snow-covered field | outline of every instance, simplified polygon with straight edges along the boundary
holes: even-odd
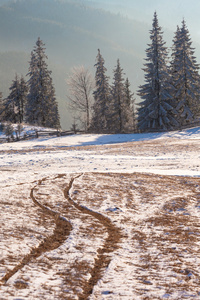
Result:
[[[79,135],[38,139],[13,143],[0,144],[0,214],[1,218],[0,235],[0,300],[19,299],[111,299],[115,300],[152,299],[200,299],[200,231],[200,127],[179,132],[119,135]]]

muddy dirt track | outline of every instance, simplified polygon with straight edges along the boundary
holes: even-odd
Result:
[[[122,145],[110,145],[69,148],[50,147],[45,149],[15,150],[4,152],[3,160],[8,156],[7,164],[0,169],[2,173],[0,203],[1,226],[0,231],[0,273],[1,279],[0,300],[29,299],[56,299],[125,300],[142,299],[199,299],[200,295],[200,179],[192,177],[158,175],[136,172],[140,163],[142,168],[154,167],[166,170],[187,168],[192,157],[198,158],[190,164],[191,172],[199,172],[199,155],[195,157],[199,148],[199,142],[193,141],[182,143],[174,139],[167,143],[159,141],[152,141],[129,143]],[[115,169],[119,168],[118,173],[110,171],[112,164]],[[97,168],[105,172],[90,171]],[[129,168],[133,170],[130,174],[126,172]],[[146,167],[148,156],[150,164]],[[180,164],[187,158],[185,165]],[[84,172],[75,171],[78,168]],[[19,158],[19,165],[15,155]]]
[[[88,282],[86,282],[82,288],[83,291],[81,295],[78,296],[80,300],[85,300],[92,294],[93,288],[101,278],[104,271],[108,266],[111,260],[109,253],[117,249],[122,235],[120,229],[111,222],[109,218],[102,215],[76,203],[70,198],[69,193],[75,179],[82,175],[78,175],[70,180],[69,184],[63,191],[65,197],[69,204],[75,207],[82,214],[90,215],[92,218],[97,219],[104,228],[108,235],[102,247],[97,250],[97,256],[93,267],[90,272],[90,278]],[[49,236],[42,241],[39,246],[31,250],[31,252],[23,258],[19,264],[15,266],[15,268],[6,273],[1,280],[2,283],[6,284],[9,279],[31,261],[37,258],[42,254],[56,249],[64,243],[69,235],[72,229],[72,225],[66,218],[62,217],[59,213],[40,203],[40,199],[36,199],[34,195],[34,191],[37,187],[39,189],[41,184],[45,184],[46,179],[48,178],[44,178],[40,180],[37,185],[31,189],[30,196],[35,205],[39,207],[43,211],[45,215],[54,220],[55,226],[53,234]],[[64,177],[64,175],[58,175],[53,179],[58,179]],[[23,288],[23,283],[21,283],[21,287]]]
[[[45,238],[25,256],[13,254],[12,259],[15,263],[15,267],[8,270],[3,277],[1,288],[3,292],[0,299],[9,299],[8,294],[9,290],[16,290],[16,294],[27,290],[30,298],[33,294],[31,277],[35,267],[37,271],[42,267],[47,273],[57,263],[56,276],[62,278],[62,285],[58,285],[59,291],[53,292],[49,289],[42,291],[44,299],[103,299],[116,299],[130,299],[134,297],[142,299],[160,299],[161,295],[174,295],[174,299],[182,299],[178,296],[182,293],[199,296],[200,292],[199,287],[200,282],[199,273],[200,254],[199,249],[200,239],[199,235],[200,221],[199,213],[200,199],[200,179],[190,178],[139,174],[102,174],[88,174],[69,176],[62,174],[42,179],[30,189],[30,197],[36,210],[36,214],[43,218],[43,226],[52,223],[52,233]],[[72,255],[72,248],[67,252],[66,248],[60,253],[61,248],[70,241],[77,219],[81,220],[80,224],[73,241],[76,244],[74,250],[79,251],[79,258],[63,260],[62,255],[68,256]],[[88,262],[85,257],[89,254],[90,247],[91,256]],[[98,245],[96,239],[98,235],[101,239]],[[56,250],[56,258],[50,255]],[[58,195],[63,197],[58,204]],[[65,264],[63,269],[59,271],[60,266]]]

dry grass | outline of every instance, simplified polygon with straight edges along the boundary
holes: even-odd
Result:
[[[41,283],[41,288],[46,298],[48,294],[56,299],[67,299],[67,295],[72,299],[87,299],[93,293],[95,299],[102,299],[101,293],[96,285],[100,278],[104,287],[112,286],[114,290],[110,290],[106,299],[114,299],[120,286],[115,286],[117,281],[115,277],[108,279],[105,274],[105,270],[109,269],[113,276],[121,276],[129,276],[127,282],[126,289],[131,291],[132,295],[141,299],[161,299],[157,296],[159,286],[163,293],[174,295],[182,291],[198,295],[200,282],[199,273],[200,253],[199,249],[200,237],[199,233],[200,219],[198,215],[200,198],[200,179],[179,177],[142,174],[107,174],[95,173],[91,174],[85,174],[71,180],[69,176],[62,174],[58,176],[45,178],[34,188],[29,185],[24,185],[22,195],[19,187],[9,189],[10,200],[6,199],[1,202],[1,209],[6,211],[12,208],[14,214],[17,209],[35,221],[35,229],[24,221],[9,227],[4,221],[1,233],[5,243],[13,231],[17,243],[33,234],[39,244],[27,248],[25,256],[20,256],[20,251],[5,254],[4,258],[0,260],[0,268],[6,270],[3,281],[8,281],[3,291],[8,295],[14,290],[32,290],[33,283],[30,278],[25,280],[26,275],[30,277],[32,268],[36,267],[48,273],[48,270],[55,270],[55,277],[61,279],[62,283],[56,291],[49,284]],[[60,247],[67,244],[67,238],[72,232],[77,220],[79,220],[76,243],[73,249],[77,252],[76,256],[70,249]],[[109,267],[111,263],[120,254],[118,263],[113,269]],[[70,221],[71,226],[59,218],[60,214]],[[19,274],[13,284],[8,280],[15,274]],[[123,264],[131,268],[131,272],[127,275]],[[25,194],[29,191],[33,201],[27,200]],[[51,255],[53,249],[58,251],[57,257]],[[56,211],[56,214],[49,212],[44,206]],[[119,299],[132,299],[125,295],[121,295]],[[41,227],[46,228],[39,237]],[[128,239],[129,249],[124,250]],[[75,260],[71,259],[73,253]]]

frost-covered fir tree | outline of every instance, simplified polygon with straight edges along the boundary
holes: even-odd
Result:
[[[49,110],[48,117],[46,120],[46,127],[50,127],[58,129],[60,129],[61,125],[60,124],[60,117],[58,109],[58,105],[55,94],[55,88],[54,88],[52,79],[50,76],[49,83],[49,91],[48,95],[49,97],[49,103],[51,106]]]
[[[14,123],[21,123],[24,121],[25,115],[25,110],[27,99],[28,88],[23,76],[22,75],[20,79],[17,74],[16,74],[15,78],[12,83],[12,84],[9,89],[10,90],[10,94],[9,95],[4,101],[5,112],[4,114],[5,116],[5,120]]]
[[[155,11],[153,20],[152,29],[150,32],[150,36],[151,42],[148,46],[149,46],[146,51],[147,58],[144,66],[145,78],[145,84],[140,85],[138,95],[144,100],[139,104],[138,115],[138,127],[141,131],[164,130],[169,130],[174,128],[174,126],[177,126],[177,122],[174,116],[175,111],[173,107],[168,67],[167,66],[167,49],[163,40],[163,33],[158,23],[158,19]]]
[[[199,100],[200,90],[200,80],[198,72],[199,67],[197,64],[196,59],[194,55],[194,48],[192,48],[192,44],[189,33],[184,20],[183,20],[181,28],[177,27],[177,30],[173,42],[172,50],[171,71],[172,84],[174,87],[173,97],[176,102],[176,109],[178,112],[177,118],[181,127],[191,122],[194,118],[196,114],[199,114],[200,110],[200,104]]]
[[[19,118],[19,123],[21,123],[25,121],[26,107],[27,102],[28,88],[27,84],[23,76],[22,75],[19,81],[19,94],[20,94],[18,106]]]
[[[127,92],[123,75],[124,75],[123,70],[121,67],[119,59],[117,61],[117,65],[113,71],[114,75],[113,80],[113,84],[111,88],[111,96],[112,98],[109,111],[110,112],[110,116],[109,120],[110,124],[110,128],[112,128],[112,132],[120,133],[125,132],[127,132],[129,126],[131,114],[130,115],[131,105],[131,100],[129,99],[130,95],[131,94],[127,95]]]
[[[59,117],[58,106],[55,95],[55,90],[52,82],[51,73],[48,69],[47,62],[46,64],[47,56],[45,53],[45,46],[42,40],[38,38],[36,45],[31,53],[31,58],[28,76],[29,74],[30,79],[28,80],[29,90],[27,105],[27,121],[28,123],[46,127],[59,128],[60,126],[60,121]]]
[[[0,91],[0,122],[6,121],[6,116],[7,116],[6,112],[6,108],[5,103],[6,105],[6,99],[3,99],[2,94]]]
[[[121,67],[119,59],[117,61],[117,65],[113,71],[114,75],[113,80],[113,84],[111,90],[111,97],[112,97],[110,109],[110,125],[113,131],[117,133],[121,133],[124,129],[125,117],[124,109],[125,111],[125,92],[124,85],[123,70]]]
[[[93,112],[91,126],[91,130],[98,133],[108,132],[109,130],[108,126],[109,111],[110,91],[109,82],[109,78],[106,74],[107,69],[106,69],[104,65],[105,63],[104,59],[101,54],[99,48],[98,50],[98,55],[97,53],[95,68],[96,66],[95,81],[95,88],[93,93],[94,99]]]
[[[9,98],[10,94],[6,99],[3,99],[2,104],[3,102],[3,106],[2,117],[3,115],[2,121],[10,122],[15,123],[17,122],[16,109],[14,101],[11,100],[13,99],[9,99],[10,97]]]
[[[4,100],[2,99],[2,95],[0,92],[0,122],[4,120],[4,113],[5,115],[4,108]],[[0,126],[1,128],[1,124]]]
[[[136,131],[136,121],[135,104],[134,93],[131,92],[130,87],[130,83],[128,78],[126,78],[125,83],[125,88],[124,86],[125,94],[125,103],[127,110],[126,118],[126,122],[125,126],[128,130],[129,131]]]

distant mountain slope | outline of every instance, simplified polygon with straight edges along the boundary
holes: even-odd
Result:
[[[100,41],[116,50],[124,51],[126,50],[134,54],[140,55],[141,52],[139,40],[144,40],[148,34],[148,29],[141,23],[127,19],[118,16],[104,11],[91,8],[70,2],[62,2],[54,0],[19,0],[6,6],[0,7],[0,34],[6,41],[4,46],[11,46],[24,49],[24,45],[22,45],[18,42],[26,40],[26,44],[29,48],[29,43],[37,38],[38,35],[44,35],[45,40],[59,41],[69,45],[69,42],[73,42],[70,46],[74,48],[78,45],[75,42],[83,41],[90,42]],[[57,46],[61,44],[59,42]]]
[[[0,0],[0,6],[10,3],[12,0]]]
[[[83,64],[90,68],[94,72],[94,64],[97,53],[97,49],[100,48],[112,82],[112,69],[115,67],[117,59],[119,58],[124,71],[129,78],[133,92],[135,92],[143,77],[141,69],[143,65],[143,59],[146,47],[149,37],[149,30],[148,26],[140,22],[132,20],[98,9],[86,6],[75,1],[43,0],[17,0],[0,6],[0,35],[1,45],[0,52],[6,52],[0,55],[0,89],[5,97],[16,72],[21,73],[25,75],[28,71],[28,63],[31,52],[39,35],[46,45],[46,52],[49,58],[49,67],[53,72],[52,74],[58,98],[61,115],[61,120],[63,128],[69,128],[71,121],[66,107],[67,97],[67,92],[66,79],[70,71],[71,67]]]

